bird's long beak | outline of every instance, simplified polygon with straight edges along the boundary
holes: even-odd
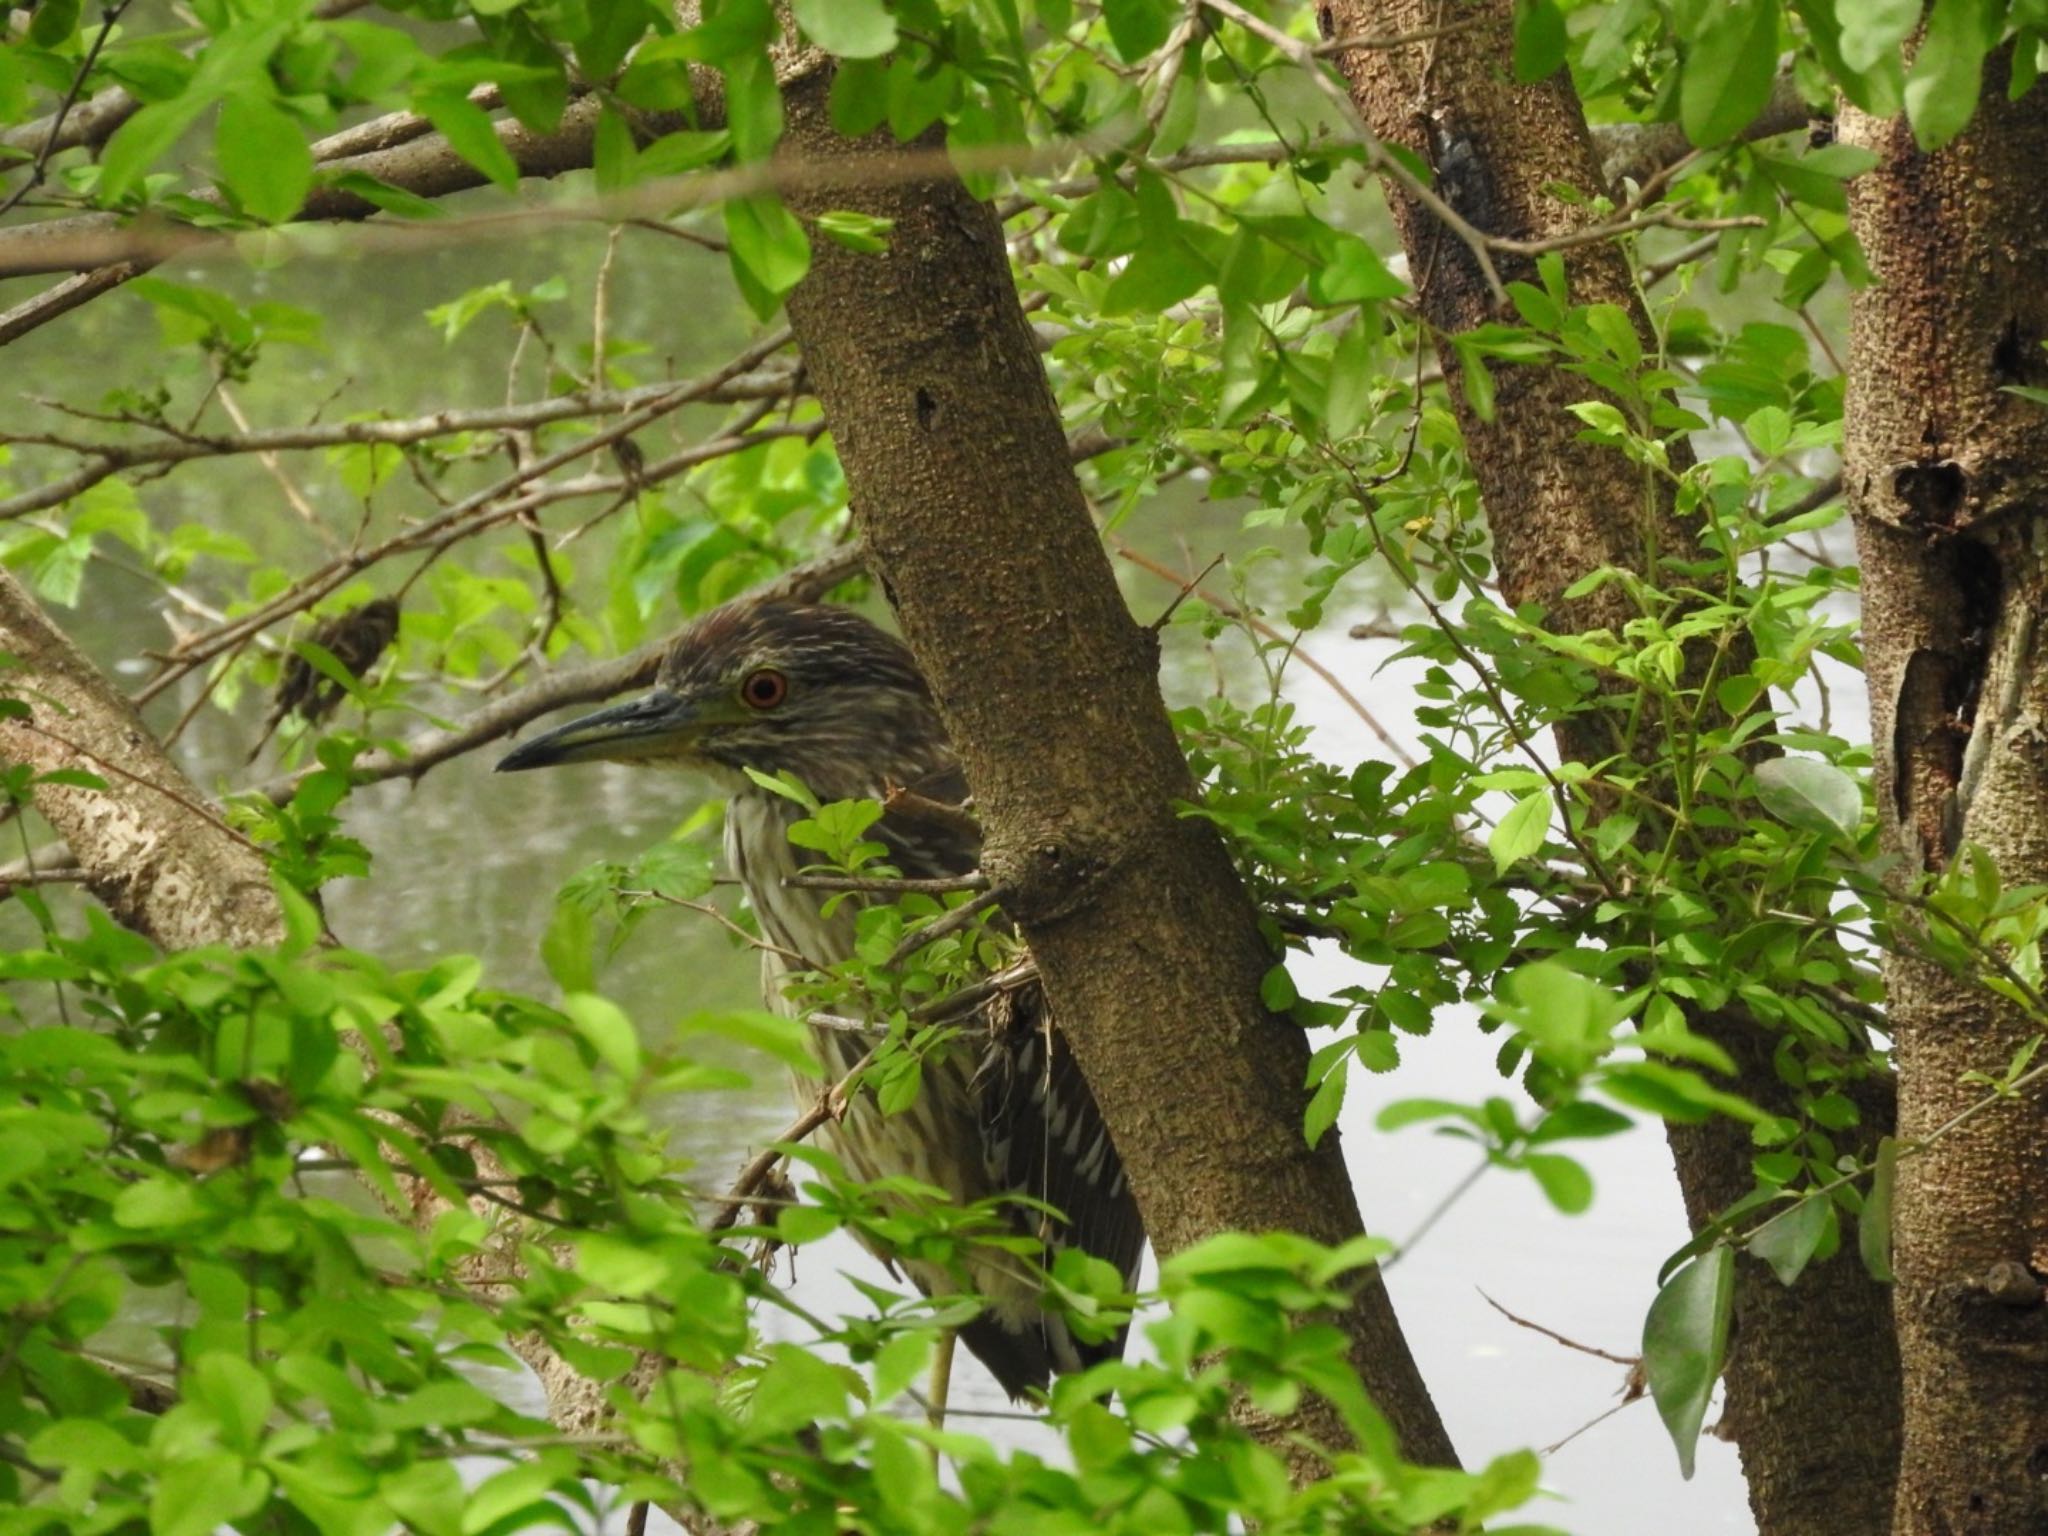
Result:
[[[673,693],[659,690],[580,718],[528,740],[498,762],[496,771],[506,772],[587,761],[630,761],[687,755],[706,722],[695,704]]]

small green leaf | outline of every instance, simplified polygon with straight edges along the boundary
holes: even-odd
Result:
[[[1174,0],[1102,0],[1102,12],[1117,54],[1126,63],[1135,63],[1147,57],[1162,45],[1171,31],[1180,8]]]
[[[1858,1244],[1860,1257],[1871,1276],[1880,1283],[1891,1284],[1896,1278],[1890,1262],[1892,1243],[1891,1217],[1896,1174],[1897,1144],[1891,1136],[1880,1139],[1871,1181],[1858,1221]]]
[[[732,269],[751,308],[764,319],[776,312],[784,298],[809,271],[811,249],[803,228],[778,198],[767,195],[733,199],[725,204],[724,213]]]
[[[1502,818],[1489,835],[1488,847],[1496,866],[1496,872],[1503,874],[1514,864],[1533,855],[1542,848],[1548,829],[1553,803],[1547,789],[1537,789],[1527,794]]]
[[[1590,1207],[1595,1192],[1591,1175],[1575,1159],[1555,1153],[1528,1153],[1521,1159],[1555,1207],[1564,1214],[1580,1214]]]
[[[1826,1237],[1830,1224],[1832,1205],[1827,1197],[1809,1193],[1756,1229],[1746,1245],[1746,1250],[1769,1265],[1782,1285],[1790,1285],[1795,1282]]]
[[[880,0],[791,0],[791,9],[804,33],[823,50],[843,58],[872,58],[888,52],[897,43],[897,27],[895,19]]]
[[[432,93],[417,100],[416,107],[447,140],[449,145],[460,157],[485,174],[494,183],[508,191],[517,185],[520,175],[516,161],[496,133],[491,116],[461,93]]]
[[[197,95],[183,95],[144,106],[117,129],[105,147],[96,193],[102,203],[117,200],[132,189],[183,134],[208,103]]]
[[[640,1043],[632,1022],[618,1006],[602,996],[586,991],[576,991],[565,995],[562,1006],[598,1057],[622,1077],[631,1078],[638,1076],[641,1065]]]
[[[1733,1296],[1734,1252],[1720,1245],[1681,1268],[1662,1287],[1646,1315],[1642,1353],[1643,1369],[1660,1415],[1676,1447],[1683,1477],[1692,1477],[1697,1440],[1714,1386],[1725,1363]]]
[[[1344,1099],[1349,1062],[1341,1059],[1321,1080],[1305,1111],[1304,1118],[1304,1133],[1309,1147],[1316,1147],[1334,1122]]]
[[[632,1299],[646,1295],[670,1279],[670,1265],[658,1252],[623,1235],[605,1232],[589,1232],[576,1237],[577,1270],[593,1284],[620,1297]]]
[[[224,182],[245,211],[271,224],[286,222],[297,215],[313,182],[314,166],[312,154],[296,121],[266,98],[251,91],[230,96],[223,104],[216,132],[216,154]]]
[[[1840,28],[1840,51],[1845,64],[1859,73],[1866,72],[1884,56],[1894,53],[1919,23],[1925,8],[1924,0],[1855,0],[1849,4],[1835,4],[1834,9]]]

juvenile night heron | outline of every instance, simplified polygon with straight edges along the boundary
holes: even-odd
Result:
[[[856,916],[846,899],[827,917],[827,893],[786,884],[810,858],[787,840],[789,824],[807,814],[796,803],[756,786],[744,770],[793,773],[822,801],[884,797],[892,787],[955,806],[965,800],[964,780],[921,673],[904,644],[850,610],[827,606],[741,600],[704,616],[673,642],[651,693],[542,734],[500,761],[502,771],[600,759],[697,770],[731,791],[725,852],[774,950],[764,951],[764,987],[770,1006],[785,1008],[782,979],[793,970],[831,965],[852,954]],[[983,1034],[956,1041],[926,1061],[919,1098],[910,1109],[885,1118],[862,1094],[833,1132],[842,1159],[863,1180],[908,1174],[964,1202],[1020,1194],[1055,1207],[1063,1222],[1023,1205],[1009,1207],[1015,1230],[1053,1249],[1069,1245],[1106,1260],[1132,1284],[1144,1236],[1117,1152],[1036,982],[1002,998]],[[976,1250],[957,1279],[935,1264],[897,1261],[927,1294],[956,1292],[961,1278],[987,1305],[960,1335],[1013,1398],[1061,1373],[1120,1355],[1124,1339],[1085,1343],[1042,1306],[1040,1287],[1006,1253]],[[980,839],[967,818],[898,813],[886,814],[868,835],[887,845],[889,862],[907,879],[954,877],[978,868]],[[815,1049],[833,1078],[845,1074],[874,1042],[857,1031],[815,1029]]]

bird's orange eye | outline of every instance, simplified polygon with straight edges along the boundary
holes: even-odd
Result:
[[[771,668],[764,668],[751,673],[741,682],[741,698],[751,707],[761,710],[771,709],[782,703],[788,694],[788,680],[782,672]]]

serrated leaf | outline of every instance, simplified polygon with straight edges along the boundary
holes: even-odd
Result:
[[[1524,796],[1493,829],[1488,838],[1488,849],[1494,860],[1497,874],[1503,874],[1514,864],[1537,853],[1542,847],[1549,827],[1552,802],[1547,790],[1539,789]]]
[[[1720,1245],[1682,1267],[1665,1283],[1647,1311],[1641,1361],[1655,1403],[1675,1446],[1684,1478],[1692,1478],[1697,1440],[1715,1384],[1725,1363],[1733,1296],[1734,1252]]]
[[[1304,1133],[1309,1147],[1316,1147],[1334,1122],[1343,1102],[1347,1080],[1348,1062],[1340,1060],[1321,1080],[1304,1113]]]

